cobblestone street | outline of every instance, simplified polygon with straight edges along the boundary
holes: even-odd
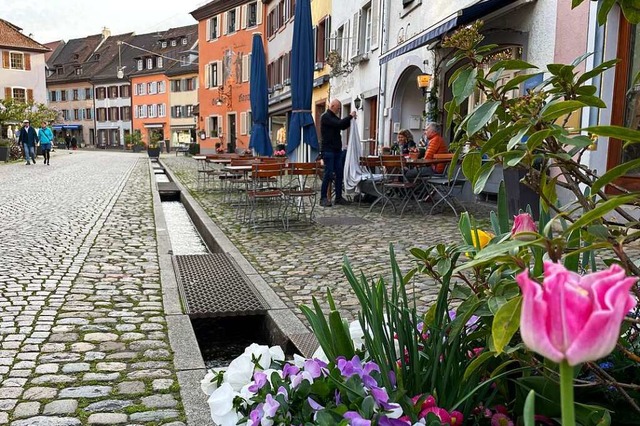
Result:
[[[40,163],[27,167],[22,163],[0,166],[0,216],[4,225],[0,240],[3,257],[0,267],[0,371],[2,379],[0,390],[0,424],[54,426],[122,424],[140,425],[157,424],[183,425],[184,418],[168,340],[162,302],[149,178],[148,160],[142,156],[120,153],[59,151],[52,156],[50,167]]]

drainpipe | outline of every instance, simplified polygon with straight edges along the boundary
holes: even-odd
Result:
[[[384,114],[386,108],[387,90],[387,72],[388,62],[386,62],[380,67],[379,74],[379,80],[380,82],[378,96],[378,126],[376,138],[377,142],[378,154],[380,154],[383,142],[381,139],[385,129]],[[381,0],[380,5],[382,8],[380,21],[384,23],[381,27],[381,46],[379,56],[381,56],[388,51],[389,37],[390,14],[391,0]]]

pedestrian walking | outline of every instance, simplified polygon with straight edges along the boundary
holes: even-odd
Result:
[[[51,129],[47,126],[47,122],[43,121],[40,128],[38,132],[38,137],[40,141],[40,145],[44,159],[44,164],[50,165],[50,154],[52,147],[53,137],[53,133]]]
[[[77,148],[77,140],[75,136],[75,135],[71,137],[71,146],[73,150],[76,150]]]
[[[71,145],[71,137],[69,133],[67,133],[65,137],[65,141],[66,149],[69,150]]]
[[[342,199],[343,169],[344,165],[342,153],[342,142],[341,131],[347,129],[350,125],[350,121],[356,117],[356,112],[354,111],[346,118],[340,119],[338,115],[342,106],[339,100],[335,99],[330,104],[329,108],[321,117],[321,136],[322,140],[321,153],[324,164],[324,170],[323,179],[321,187],[321,196],[320,205],[324,207],[330,207],[332,204],[327,195],[329,184],[335,177],[335,204],[349,204],[343,197]]]
[[[26,161],[26,165],[30,165],[32,160],[35,165],[35,152],[36,144],[38,141],[38,136],[35,130],[30,125],[29,120],[25,119],[23,122],[23,127],[20,129],[18,139],[19,144],[21,144],[23,148]]]

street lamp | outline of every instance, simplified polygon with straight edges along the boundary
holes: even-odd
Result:
[[[362,95],[360,95],[354,99],[353,102],[356,109],[356,110],[360,110],[362,107],[362,102],[363,98]]]
[[[427,92],[431,82],[432,76],[431,74],[423,73],[417,76],[417,84],[418,88],[422,90],[423,96],[426,96],[426,92]]]
[[[116,74],[118,79],[123,79],[124,77],[124,70],[126,66],[123,67],[121,63],[121,49],[122,41],[118,41],[117,43],[118,47],[118,63],[117,72]]]
[[[232,87],[233,86],[229,85],[226,91],[223,86],[218,87],[218,97],[212,100],[212,103],[218,106],[221,106],[226,103],[227,108],[232,108]]]

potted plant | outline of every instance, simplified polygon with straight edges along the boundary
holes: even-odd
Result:
[[[135,131],[132,133],[128,133],[130,134],[125,135],[125,142],[127,145],[132,147],[134,153],[135,152],[141,152],[144,145],[141,134],[139,131]]]
[[[150,136],[150,141],[147,150],[148,156],[151,158],[159,158],[161,149],[159,146],[159,142],[162,138],[163,137],[159,134],[154,132]]]
[[[10,158],[10,152],[11,146],[13,142],[9,139],[0,139],[0,161],[8,162]]]

